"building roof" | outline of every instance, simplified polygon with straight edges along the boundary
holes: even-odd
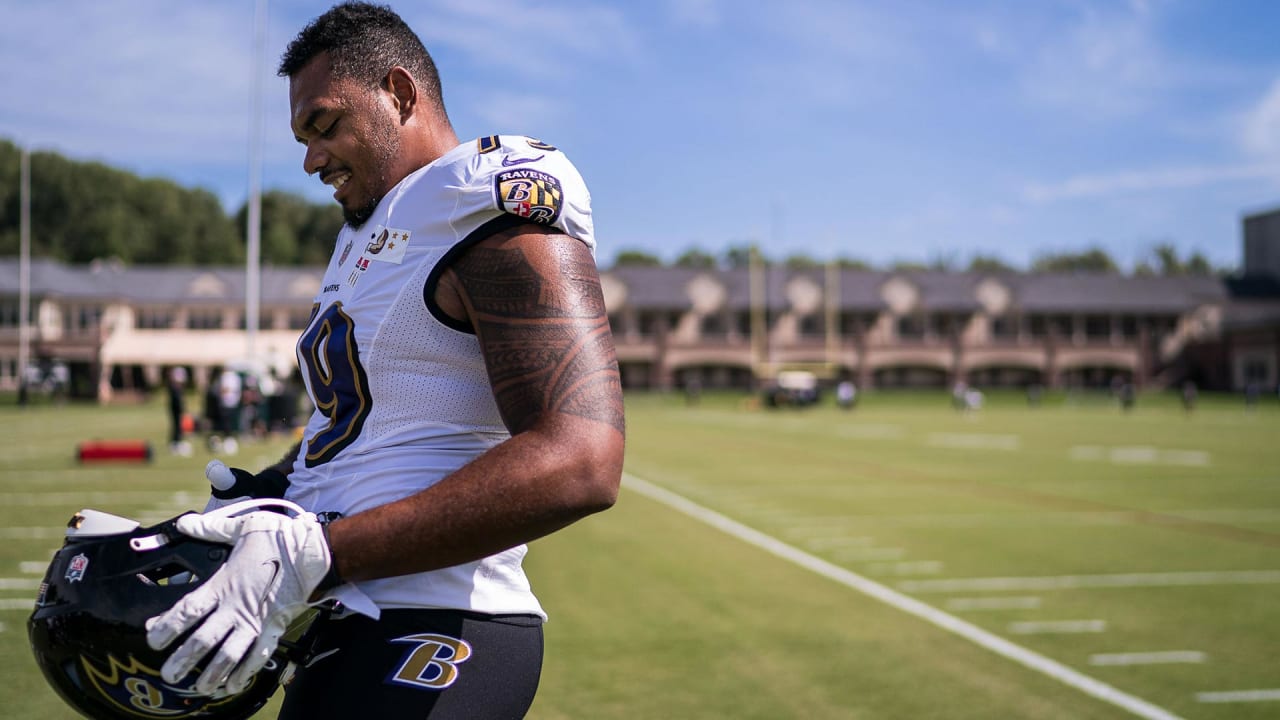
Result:
[[[895,302],[914,311],[968,313],[980,309],[979,286],[995,284],[1007,291],[1010,309],[1031,313],[1132,313],[1177,314],[1205,304],[1226,303],[1233,294],[1231,280],[1200,276],[1137,276],[1079,273],[1034,274],[921,271],[879,271],[839,269],[839,307],[845,312],[880,312]],[[244,271],[242,267],[130,266],[107,262],[78,267],[39,257],[31,262],[32,295],[139,304],[202,303],[224,304],[244,301]],[[718,306],[734,311],[749,310],[751,303],[751,279],[747,268],[721,269],[623,266],[601,273],[625,287],[625,305],[650,310],[683,310],[691,305],[694,295],[711,296]],[[261,303],[265,305],[307,304],[314,298],[323,274],[323,267],[263,267]],[[803,289],[825,291],[829,276],[826,268],[793,269],[772,264],[765,271],[766,304],[773,312],[788,309]],[[0,293],[15,294],[18,290],[18,259],[0,257]]]
[[[185,303],[205,302],[223,304],[243,301],[245,294],[245,270],[241,267],[134,266],[105,262],[82,266],[70,266],[45,258],[32,258],[29,287],[33,296],[100,301],[120,301],[138,304],[169,304],[179,300]],[[323,274],[323,268],[286,268],[264,267],[261,271],[261,303],[265,305],[308,303],[314,298]],[[19,291],[19,264],[17,258],[0,258],[0,293],[13,294]]]

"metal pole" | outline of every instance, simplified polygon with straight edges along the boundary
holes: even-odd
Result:
[[[245,290],[246,354],[250,361],[256,359],[256,343],[260,317],[261,180],[262,168],[262,113],[261,104],[263,59],[265,54],[265,47],[268,0],[257,0],[255,4],[254,35],[254,54],[249,133],[249,193],[247,213],[247,249]]]
[[[837,261],[833,259],[826,264],[825,301],[825,315],[826,357],[828,368],[832,370],[838,367],[841,341],[839,322],[840,299],[841,293],[839,268]]]
[[[766,363],[768,351],[767,347],[766,288],[765,276],[762,259],[758,247],[754,244],[749,247],[749,291],[751,322],[750,326],[753,368],[757,381],[766,379],[769,373]]]
[[[21,152],[20,163],[20,247],[19,270],[19,338],[18,363],[19,403],[24,405],[27,399],[26,390],[26,373],[30,352],[29,322],[30,304],[30,153],[25,147]]]

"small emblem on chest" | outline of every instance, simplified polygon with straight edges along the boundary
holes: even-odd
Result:
[[[375,261],[398,264],[402,263],[410,241],[410,231],[385,227],[380,225],[375,227],[369,236],[369,241],[364,249],[363,256]]]

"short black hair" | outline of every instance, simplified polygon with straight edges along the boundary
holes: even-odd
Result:
[[[433,60],[419,38],[397,14],[387,6],[361,2],[343,2],[308,23],[286,48],[277,71],[280,77],[292,77],[317,55],[328,52],[331,73],[335,78],[353,79],[372,88],[380,85],[392,67],[399,66],[408,69],[425,93],[427,100],[443,113],[444,107],[438,72]]]

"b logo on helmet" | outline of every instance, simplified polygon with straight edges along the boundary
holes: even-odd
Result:
[[[108,655],[109,667],[104,671],[84,656],[80,659],[89,680],[103,698],[127,712],[144,717],[159,718],[185,716],[199,709],[216,707],[222,700],[197,694],[192,690],[170,685],[161,681],[159,671],[145,665],[130,656],[127,663],[121,662],[113,655]],[[190,684],[194,685],[194,676]]]

